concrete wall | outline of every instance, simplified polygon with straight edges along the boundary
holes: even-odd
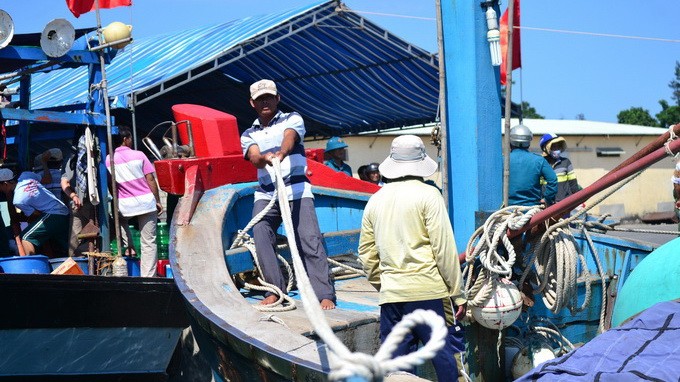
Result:
[[[669,157],[646,169],[642,174],[606,199],[592,210],[596,214],[610,213],[617,218],[640,217],[646,213],[660,211],[673,211],[672,187],[670,180],[674,166],[674,160]],[[655,136],[565,136],[568,146],[567,155],[573,162],[579,184],[583,187],[588,186],[626,159],[654,140]],[[380,162],[388,156],[391,142],[396,135],[365,135],[344,137],[349,147],[348,163],[356,174],[358,166],[372,162]],[[598,157],[596,151],[597,147],[619,147],[626,153],[618,157]],[[437,149],[430,144],[430,135],[421,135],[430,156],[437,161]],[[305,143],[306,148],[324,148],[327,141],[314,141]],[[536,136],[532,142],[531,150],[538,152],[538,141],[540,137]],[[602,196],[604,192],[590,199],[586,204],[590,205]],[[438,172],[431,178],[441,185],[441,179]]]

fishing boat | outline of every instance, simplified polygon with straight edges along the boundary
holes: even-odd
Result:
[[[185,126],[179,134],[182,145],[193,145],[197,135],[214,147],[203,155],[192,147],[186,148],[194,157],[160,159],[155,162],[161,188],[172,194],[181,195],[172,220],[170,258],[175,281],[185,298],[196,338],[208,357],[216,377],[226,380],[372,380],[382,378],[385,371],[408,367],[413,364],[397,366],[384,358],[371,358],[379,351],[377,294],[362,275],[356,257],[362,209],[374,190],[367,184],[324,167],[319,160],[320,152],[307,149],[309,177],[315,197],[316,210],[329,257],[339,272],[335,280],[338,307],[319,316],[309,313],[303,285],[289,293],[296,309],[267,311],[256,309],[263,296],[253,284],[258,267],[249,248],[232,246],[248,229],[256,184],[254,168],[241,157],[238,129],[234,116],[197,105],[185,104],[173,107],[176,129]],[[471,376],[476,380],[501,380],[506,378],[500,359],[519,358],[515,367],[523,373],[546,358],[534,357],[534,350],[547,346],[552,358],[558,353],[568,351],[573,344],[588,342],[608,327],[615,296],[633,270],[655,247],[649,244],[589,232],[584,229],[579,233],[566,226],[564,233],[578,260],[571,265],[570,305],[555,306],[549,295],[529,302],[520,301],[519,292],[509,295],[511,308],[497,303],[506,297],[491,298],[470,307],[481,312],[471,327],[469,358]],[[477,199],[462,194],[469,185],[454,181],[448,195],[457,194],[452,218],[459,241],[472,237],[464,257],[467,270],[480,269],[474,256],[477,247],[483,247],[483,240],[472,235],[476,227],[485,224],[508,229],[508,225],[488,223],[495,213],[478,213],[497,201],[494,197],[482,198],[480,190],[499,189],[479,186],[479,169],[490,168],[498,174],[499,152],[490,158],[475,158],[486,164],[466,163],[444,168],[459,179],[470,179]],[[580,193],[531,217],[531,223],[509,229],[508,237],[515,237],[545,221],[570,211],[578,204],[663,157],[664,148],[658,143],[647,148]],[[465,131],[465,125],[485,125],[487,118],[468,112],[482,105],[500,113],[500,98],[495,93],[479,95],[454,107],[449,104],[448,114],[457,116],[457,140],[466,141],[467,148],[448,137],[449,151],[470,157],[470,142],[482,144],[480,137],[493,136],[492,143],[499,147],[498,119],[489,116],[492,134],[481,134],[475,126]],[[441,4],[442,20],[456,26],[449,31],[467,37],[471,30],[486,30],[477,5],[461,6],[455,12]],[[388,374],[387,380],[435,379],[425,358],[419,360],[416,375]],[[468,83],[476,77],[447,62],[448,80]],[[514,353],[497,352],[501,329],[512,330]],[[488,47],[480,48],[479,38],[472,38],[474,47],[462,47],[469,59],[472,51],[488,61]],[[278,252],[286,262],[297,262],[293,249],[282,241]],[[443,83],[455,97],[469,90],[463,86],[451,87]],[[527,260],[535,250],[535,244],[519,247]],[[480,81],[498,86],[490,69]],[[244,83],[258,79],[255,73],[237,78]],[[206,134],[208,128],[220,132],[218,141],[207,142],[218,136]],[[524,303],[528,308],[522,320],[515,322]],[[503,316],[510,310],[517,314],[511,321]],[[479,279],[479,274],[469,273],[468,281]],[[474,71],[477,60],[465,66]],[[541,346],[534,346],[535,338],[540,338]],[[490,324],[489,329],[480,324],[485,321]],[[300,84],[292,80],[292,89]],[[279,231],[283,238],[287,230]]]
[[[111,272],[95,272],[92,267],[73,262],[75,272],[63,272],[68,274],[49,274],[52,268],[45,255],[0,258],[0,305],[4,308],[0,323],[0,379],[29,381],[150,380],[166,380],[178,362],[180,336],[189,325],[181,295],[172,279],[111,276]],[[14,35],[10,16],[2,10],[2,14],[0,58],[0,75],[5,85],[19,83],[18,100],[12,104],[4,103],[0,109],[3,151],[11,138],[18,149],[8,158],[2,156],[3,166],[16,159],[18,169],[30,169],[28,158],[31,150],[40,151],[39,147],[46,141],[62,143],[73,136],[73,125],[91,125],[102,143],[106,141],[110,117],[102,104],[89,103],[85,113],[72,113],[61,110],[32,110],[31,76],[39,72],[83,66],[89,67],[92,82],[101,77],[103,67],[116,53],[110,49],[101,55],[84,47],[73,47],[74,39],[83,37],[97,28],[75,31],[64,19],[48,24],[42,34]],[[93,247],[104,259],[102,244],[108,245],[108,218],[100,219],[96,232],[89,236]],[[105,167],[100,167],[100,195],[105,201],[107,176]],[[65,260],[66,253],[54,253],[54,267]],[[99,217],[108,215],[106,203],[101,203]]]
[[[156,164],[162,189],[182,195],[174,215],[171,231],[171,263],[176,283],[184,296],[190,313],[193,331],[201,348],[209,357],[213,370],[225,380],[260,378],[270,380],[325,380],[332,371],[333,355],[316,334],[312,319],[324,319],[349,351],[374,354],[379,350],[377,293],[360,273],[356,258],[362,209],[376,186],[333,171],[319,162],[319,150],[308,150],[308,175],[313,187],[316,209],[328,254],[334,264],[343,264],[336,279],[337,309],[325,312],[322,318],[309,318],[300,308],[284,311],[260,312],[256,308],[263,295],[243,286],[257,269],[251,251],[243,247],[231,248],[233,241],[249,223],[256,183],[254,171],[238,151],[238,129],[233,123],[229,129],[230,116],[198,105],[177,105],[174,109],[179,121],[191,121],[191,126],[219,126],[225,140],[238,153],[217,158],[196,158],[160,160]],[[574,237],[580,252],[587,257],[587,268],[594,271],[592,282],[581,280],[578,286],[581,300],[586,293],[593,295],[590,307],[577,314],[551,311],[540,299],[531,310],[531,317],[537,321],[522,327],[521,337],[529,338],[538,325],[559,330],[558,343],[566,338],[571,343],[584,343],[595,337],[602,322],[603,308],[610,319],[613,299],[605,297],[615,294],[638,263],[656,248],[648,243],[632,241],[601,234],[585,232]],[[233,182],[228,179],[216,179],[210,172],[210,166],[235,169]],[[279,247],[280,256],[291,262],[290,248],[282,243]],[[426,366],[419,369],[421,377],[433,379],[432,369]],[[298,290],[291,293],[296,305],[304,304]],[[494,350],[497,334],[485,339],[492,340]],[[483,335],[477,345],[483,346]],[[347,268],[358,270],[353,275]],[[228,183],[217,186],[216,181]],[[400,374],[392,378],[406,378]],[[475,364],[481,370],[485,365]]]
[[[428,122],[436,119],[440,87],[456,102],[442,102],[443,121],[444,187],[460,251],[500,204],[499,190],[502,153],[498,125],[501,112],[500,91],[477,92],[477,88],[497,90],[497,73],[490,63],[485,9],[476,4],[461,5],[440,4],[443,45],[449,44],[443,57],[447,70],[439,70],[437,57],[402,40],[334,1],[325,1],[285,12],[187,32],[176,38],[137,40],[146,67],[157,67],[152,79],[137,75],[129,93],[118,90],[116,95],[129,95],[130,107],[148,123],[159,109],[172,116],[173,137],[165,137],[162,151],[148,143],[149,151],[158,157],[155,164],[160,186],[171,195],[181,196],[172,215],[170,256],[173,275],[187,307],[194,334],[216,376],[224,380],[316,380],[339,379],[369,380],[382,377],[383,372],[425,362],[416,368],[417,376],[394,373],[387,380],[434,379],[432,369],[421,355],[416,363],[401,364],[369,356],[379,352],[377,293],[362,276],[356,258],[360,222],[364,205],[377,187],[332,171],[321,164],[322,152],[308,149],[308,176],[313,186],[316,208],[327,251],[336,269],[337,309],[307,317],[304,285],[290,291],[296,309],[272,312],[256,310],[262,295],[252,289],[256,267],[249,249],[231,246],[248,229],[256,181],[254,167],[242,159],[238,132],[255,118],[236,101],[225,114],[222,99],[245,98],[247,85],[269,75],[281,80],[282,105],[303,113],[310,131],[321,136],[351,134]],[[581,277],[576,288],[579,303],[587,294],[593,296],[590,307],[575,315],[565,308],[552,313],[548,304],[537,298],[528,315],[516,322],[517,353],[530,344],[537,327],[529,318],[541,321],[557,332],[554,347],[565,350],[567,344],[592,340],[606,320],[600,318],[613,304],[611,297],[645,256],[655,249],[651,245],[584,232],[572,241],[586,260],[575,268],[595,284]],[[470,324],[470,375],[477,380],[500,380],[498,363],[506,354],[496,351],[499,332],[474,323]],[[54,96],[53,80],[87,79],[87,73],[77,72],[40,74],[40,103]],[[573,203],[603,190],[611,178],[550,211],[549,215],[573,209]],[[184,47],[196,46],[210,59],[202,60],[196,49],[161,49],[158,44],[179,39]],[[279,254],[295,264],[294,250],[282,242]],[[638,167],[626,167],[609,175],[617,179],[631,175]],[[127,78],[130,66],[113,63],[110,70]],[[164,107],[160,101],[168,98],[198,103]],[[214,97],[214,82],[231,91],[228,97]],[[337,66],[328,66],[327,51],[344,52],[331,57]],[[481,157],[477,147],[498,147]],[[188,61],[192,66],[181,72],[176,69]],[[547,219],[536,214],[531,224]],[[73,95],[70,100],[85,102],[82,96]],[[465,57],[461,64],[450,57]],[[509,234],[518,236],[522,227]]]

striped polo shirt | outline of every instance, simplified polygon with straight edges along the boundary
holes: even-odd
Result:
[[[156,200],[147,182],[145,175],[154,173],[155,169],[143,152],[132,149],[126,146],[121,146],[115,149],[114,155],[119,211],[125,217],[130,217],[145,214],[156,210]],[[110,173],[110,159],[108,155],[105,162],[106,166]]]
[[[254,121],[253,125],[242,134],[241,143],[243,154],[246,159],[248,150],[252,145],[257,145],[262,154],[275,153],[280,150],[285,130],[294,129],[300,138],[289,155],[282,161],[281,166],[282,177],[286,186],[286,190],[289,200],[295,200],[306,197],[313,198],[309,181],[306,176],[307,162],[302,142],[305,134],[305,127],[302,117],[297,112],[285,113],[278,111],[268,126],[262,127],[258,118]],[[269,165],[257,170],[259,186],[254,195],[255,200],[270,200],[274,197],[275,185],[274,171],[273,167]]]

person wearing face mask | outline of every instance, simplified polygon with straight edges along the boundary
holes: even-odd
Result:
[[[558,187],[555,202],[558,202],[575,193],[582,189],[579,185],[574,170],[572,162],[567,158],[563,156],[567,146],[564,138],[553,133],[549,133],[543,135],[539,143],[543,155],[554,170],[557,176]]]

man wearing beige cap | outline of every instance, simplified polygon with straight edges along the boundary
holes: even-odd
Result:
[[[276,85],[273,81],[264,79],[253,83],[250,88],[250,103],[258,115],[252,126],[241,135],[241,144],[244,158],[250,161],[257,169],[259,188],[255,191],[254,198],[253,217],[264,210],[272,199],[276,198],[275,177],[272,160],[276,157],[280,162],[282,177],[286,185],[285,191],[288,197],[293,222],[300,222],[295,228],[295,239],[314,291],[321,304],[323,310],[335,309],[335,292],[330,277],[327,258],[314,207],[314,202],[310,183],[306,176],[307,162],[302,142],[305,134],[305,127],[301,115],[295,112],[285,113],[278,110],[280,99]],[[261,273],[264,279],[286,293],[286,284],[275,253],[276,231],[282,222],[281,211],[277,201],[260,221],[253,226],[253,234]],[[277,293],[268,292],[260,304],[269,305],[278,301]]]
[[[432,310],[446,320],[448,334],[444,347],[432,360],[439,381],[454,381],[459,379],[458,365],[462,366],[461,355],[465,349],[463,328],[458,321],[465,315],[466,301],[462,291],[462,279],[453,232],[444,201],[438,189],[424,182],[424,178],[432,175],[437,170],[437,163],[427,155],[422,140],[415,135],[402,135],[392,141],[390,154],[379,166],[380,175],[388,179],[383,187],[370,198],[364,210],[359,246],[359,256],[370,283],[379,291],[380,317],[380,335],[383,342],[401,318],[418,309]],[[430,327],[418,325],[408,334],[393,353],[392,358],[417,350],[419,341],[425,344],[430,338]]]
[[[61,178],[61,172],[63,156],[62,151],[58,148],[51,148],[36,156],[34,160],[34,166],[32,170],[41,176],[41,184],[51,192],[58,198],[62,199]]]

